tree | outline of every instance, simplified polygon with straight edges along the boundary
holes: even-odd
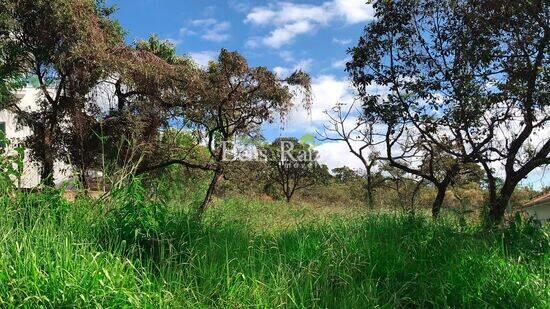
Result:
[[[182,145],[175,133],[188,125],[185,114],[190,104],[187,98],[192,97],[198,81],[192,79],[200,75],[199,68],[195,67],[190,59],[177,55],[173,43],[159,40],[157,36],[152,36],[147,40],[135,42],[134,46],[120,48],[115,52],[116,65],[111,76],[101,82],[115,95],[116,104],[99,123],[101,127],[94,129],[108,140],[107,154],[110,159],[115,161],[130,157],[134,158],[137,173],[145,173],[176,163],[183,164],[187,162],[183,158],[175,155],[182,155]],[[163,130],[173,129],[168,135],[163,137]]]
[[[249,67],[245,58],[236,52],[222,50],[216,62],[211,62],[207,68],[198,72],[196,91],[189,99],[194,102],[185,112],[185,117],[202,133],[211,157],[211,164],[214,174],[203,202],[200,207],[200,212],[204,211],[209,203],[219,181],[223,178],[225,167],[228,162],[226,155],[238,136],[258,136],[258,129],[263,123],[273,121],[276,114],[284,117],[293,105],[293,99],[296,94],[295,90],[302,90],[305,94],[303,104],[307,107],[311,105],[310,88],[310,77],[302,71],[297,71],[284,80],[280,80],[276,75],[264,67]]]
[[[332,169],[332,173],[334,176],[339,182],[346,183],[358,181],[362,178],[357,172],[350,168],[346,166],[341,167]]]
[[[379,154],[376,150],[376,146],[381,145],[384,141],[381,134],[376,131],[376,119],[370,115],[363,114],[362,111],[356,108],[356,101],[346,106],[342,104],[338,104],[333,108],[331,112],[326,112],[329,119],[328,123],[324,125],[324,132],[317,132],[321,140],[326,141],[344,142],[352,154],[362,162],[365,172],[367,199],[370,208],[374,208],[374,193],[377,183],[374,171],[380,161]]]
[[[417,197],[421,189],[425,184],[425,179],[421,177],[417,177],[416,175],[407,173],[402,169],[387,163],[381,165],[381,174],[384,175],[384,180],[381,184],[381,186],[395,191],[396,197],[394,201],[395,204],[400,206],[402,210],[414,214]]]
[[[392,114],[390,118],[383,114],[384,110],[377,107],[364,106],[363,110],[356,109],[355,102],[344,108],[341,104],[334,107],[331,113],[327,113],[329,120],[328,124],[324,125],[324,131],[321,135],[321,140],[340,141],[345,142],[351,153],[361,160],[365,169],[367,197],[369,206],[372,208],[374,204],[374,189],[381,184],[382,179],[375,175],[374,170],[381,161],[388,161],[391,166],[402,170],[407,173],[431,183],[437,188],[438,192],[432,206],[432,214],[434,218],[438,218],[448,187],[459,173],[461,164],[458,160],[440,150],[436,145],[432,145],[423,135],[407,124],[408,119],[396,117]],[[381,146],[385,150],[383,154],[376,150],[377,146]],[[382,127],[385,120],[386,128]]]
[[[278,138],[268,146],[262,149],[263,154],[266,156],[268,164],[271,168],[272,172],[272,177],[280,186],[285,196],[286,202],[289,203],[296,192],[320,183],[328,179],[329,174],[326,166],[321,166],[317,161],[318,154],[309,144],[301,143],[295,138],[286,138]]]
[[[387,128],[386,137],[386,157],[390,165],[416,177],[418,177],[434,185],[437,190],[437,194],[432,204],[432,215],[434,219],[438,217],[444,201],[447,190],[454,180],[459,175],[462,164],[460,159],[446,154],[442,149],[424,139],[422,134],[415,135],[412,130],[405,125],[398,127],[394,123]]]
[[[3,10],[0,14],[0,109],[3,109],[10,101],[14,99],[12,96],[12,92],[23,85],[22,74],[19,64],[22,60],[22,54],[19,48],[10,41],[9,36],[12,30],[13,26],[10,22],[9,16]]]
[[[123,42],[119,25],[108,18],[113,10],[103,5],[103,1],[83,0],[31,0],[2,0],[0,4],[0,10],[3,14],[3,22],[10,25],[9,31],[2,34],[1,42],[18,50],[17,72],[23,72],[37,80],[40,90],[37,110],[22,110],[14,100],[6,107],[17,114],[19,122],[33,129],[33,134],[27,138],[26,144],[35,160],[41,163],[43,181],[47,184],[53,185],[54,160],[61,156],[65,150],[64,143],[63,128],[69,120],[80,119],[89,102],[87,95],[109,67],[111,52]]]
[[[364,101],[366,112],[378,114],[388,127],[390,136],[402,129],[393,129],[396,124],[409,130],[439,152],[444,152],[458,164],[477,163],[482,165],[487,175],[489,186],[490,219],[495,223],[501,220],[512,193],[517,184],[535,168],[549,164],[550,140],[533,143],[537,135],[542,133],[550,118],[548,98],[548,43],[550,32],[548,21],[548,3],[544,1],[518,1],[514,2],[490,0],[480,1],[440,1],[430,0],[416,1],[405,0],[401,1],[377,1],[373,4],[378,19],[367,26],[357,45],[350,51],[353,57],[347,68]],[[384,97],[367,94],[367,86],[374,84],[385,85],[391,90]],[[503,186],[497,187],[494,164],[503,164],[505,176]]]

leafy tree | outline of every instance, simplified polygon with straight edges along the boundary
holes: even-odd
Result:
[[[466,1],[405,0],[401,1],[374,1],[377,19],[365,28],[365,32],[351,52],[353,58],[347,68],[364,101],[365,112],[378,115],[388,127],[388,138],[395,140],[412,135],[424,145],[445,153],[458,165],[474,162],[482,165],[487,175],[489,191],[490,218],[494,223],[501,220],[514,188],[534,169],[549,163],[550,141],[535,142],[550,120],[548,97],[548,43],[550,32],[548,21],[548,3],[544,1]],[[367,86],[375,84],[384,85],[391,89],[385,96],[369,94]],[[505,174],[503,185],[498,187],[494,164],[502,164]]]
[[[277,114],[284,117],[293,105],[293,100],[297,91],[301,91],[305,94],[303,103],[307,108],[311,104],[310,89],[310,77],[300,70],[282,81],[273,73],[264,67],[249,67],[245,58],[236,52],[222,50],[217,61],[211,62],[207,68],[198,72],[196,91],[189,99],[194,104],[184,112],[186,119],[192,122],[199,131],[206,142],[207,148],[210,153],[214,174],[203,203],[200,207],[200,212],[204,211],[209,203],[219,181],[223,178],[225,167],[228,163],[226,157],[237,137],[244,136],[257,136],[259,127],[266,122],[272,122]]]
[[[0,109],[2,109],[9,104],[9,101],[15,99],[11,96],[13,91],[23,86],[22,73],[18,65],[21,60],[22,55],[18,47],[10,43],[8,38],[12,28],[8,17],[5,12],[0,12]]]
[[[187,126],[186,117],[180,117],[187,108],[188,103],[187,99],[197,83],[188,78],[200,75],[198,70],[188,58],[182,57],[177,55],[173,44],[160,40],[155,35],[146,40],[135,42],[134,46],[121,48],[117,52],[115,66],[112,76],[102,82],[113,92],[116,99],[116,106],[110,110],[105,118],[100,121],[101,126],[95,129],[108,140],[106,152],[111,161],[123,161],[127,158],[132,157],[137,168],[137,173],[144,173],[177,163],[186,163],[180,157],[174,160],[182,151],[182,145],[174,133]],[[163,132],[171,133],[163,137]],[[166,131],[170,129],[175,129],[175,131]],[[183,134],[186,139],[188,134]]]
[[[335,178],[339,181],[343,183],[345,183],[357,181],[361,179],[361,177],[357,172],[350,168],[346,166],[341,167],[332,169],[332,172]]]
[[[317,161],[318,154],[309,144],[301,143],[295,138],[277,138],[274,142],[262,149],[263,154],[267,157],[267,161],[272,170],[272,177],[280,186],[285,196],[287,202],[290,202],[293,196],[298,190],[302,190],[325,181],[330,177],[326,166],[321,166]]]
[[[122,37],[119,25],[108,18],[112,10],[104,6],[102,1],[84,0],[2,0],[0,4],[2,15],[2,22],[10,26],[8,31],[1,33],[4,46],[9,49],[17,49],[19,57],[15,63],[17,72],[23,72],[37,80],[40,91],[37,110],[22,110],[14,100],[6,107],[18,115],[19,122],[33,129],[33,133],[25,142],[31,153],[32,157],[42,165],[41,179],[47,184],[53,184],[53,168],[55,159],[61,156],[65,150],[62,126],[68,125],[72,129],[79,130],[79,123],[85,110],[90,107],[87,95],[110,66],[111,53],[115,46],[122,44]]]

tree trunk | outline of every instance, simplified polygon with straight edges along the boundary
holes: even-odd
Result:
[[[41,173],[41,180],[43,184],[47,186],[52,187],[55,185],[53,177],[54,171],[54,166],[53,157],[49,154],[47,154],[44,158],[44,160]]]
[[[214,176],[210,184],[205,197],[199,208],[199,214],[202,215],[207,208],[211,201],[212,196],[215,191],[218,184],[222,178],[223,176],[223,169],[218,167],[215,171]]]
[[[446,193],[448,187],[459,172],[460,168],[458,164],[454,164],[451,168],[447,173],[446,176],[441,183],[436,185],[438,192],[435,200],[432,205],[432,218],[437,219],[440,213],[444,200]]]
[[[292,189],[290,186],[290,182],[289,184],[288,182],[286,187],[283,187],[283,190],[286,198],[286,202],[289,203],[290,203],[293,195],[295,191],[296,185],[296,183],[294,183]]]
[[[374,209],[374,198],[373,194],[374,194],[372,174],[372,173],[369,167],[366,169],[367,175],[366,183],[367,199],[368,206],[370,209]]]
[[[501,189],[498,195],[494,194],[489,195],[491,196],[489,203],[490,207],[489,214],[489,219],[492,224],[496,225],[502,222],[506,210],[510,202],[511,197],[515,189],[517,182],[513,182],[505,181],[505,183]]]
[[[288,194],[286,194],[286,202],[289,203],[291,202],[292,195]]]
[[[432,215],[433,219],[437,219],[440,213],[444,200],[445,197],[448,184],[442,184],[438,186],[437,187],[437,195],[432,205]]]
[[[45,185],[50,187],[54,187],[54,161],[52,140],[50,134],[46,131],[44,138],[44,143],[43,148],[44,146],[43,152],[44,151],[41,174],[41,182]]]
[[[88,190],[89,188],[89,187],[87,179],[87,168],[83,166],[81,166],[79,175],[79,179],[82,187],[84,190]]]

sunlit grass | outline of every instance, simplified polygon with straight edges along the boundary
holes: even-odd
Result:
[[[0,241],[0,307],[22,306],[27,307],[93,306],[114,307],[242,307],[246,306],[273,307],[326,307],[339,308],[362,307],[549,307],[550,260],[548,238],[542,230],[526,226],[503,232],[486,232],[474,226],[460,226],[447,219],[436,223],[424,217],[389,214],[368,214],[362,209],[330,209],[311,206],[240,199],[226,199],[211,208],[201,224],[197,223],[187,209],[172,201],[164,216],[164,224],[134,242],[122,229],[129,226],[112,219],[113,211],[107,211],[103,204],[91,201],[64,202],[51,193],[32,197],[20,195],[17,199],[1,198]]]

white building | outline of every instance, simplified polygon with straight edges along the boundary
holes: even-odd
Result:
[[[11,143],[12,147],[22,142],[24,138],[34,133],[29,127],[20,126],[17,124],[16,115],[6,110],[0,110],[0,128]],[[40,165],[30,160],[28,149],[25,153],[25,160],[23,174],[21,180],[21,187],[26,188],[31,188],[37,186],[40,182]],[[15,93],[16,98],[20,100],[19,107],[22,109],[32,110],[37,108],[36,102],[42,92],[40,90],[32,87],[26,87]],[[57,185],[71,179],[70,167],[59,160],[54,164],[54,180]]]
[[[550,220],[550,193],[543,195],[538,197],[530,201],[523,206],[523,210],[530,216],[542,222]]]

